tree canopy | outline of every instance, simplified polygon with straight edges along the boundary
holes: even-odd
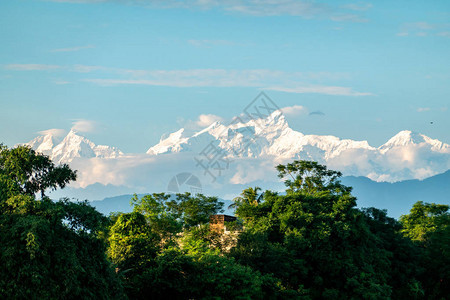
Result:
[[[26,147],[20,146],[11,150],[1,146],[0,158],[0,269],[0,296],[12,299],[54,299],[58,298],[71,299],[90,298],[103,299],[122,298],[121,284],[105,254],[106,245],[100,237],[101,233],[107,229],[109,221],[86,202],[74,203],[65,199],[55,202],[46,197],[44,193],[47,188],[63,187],[77,176],[67,165],[56,166],[46,157]],[[36,200],[35,192],[41,192],[42,199]]]
[[[132,198],[133,212],[127,213],[117,212],[105,218],[86,202],[74,202],[67,199],[52,201],[44,193],[49,189],[62,188],[76,178],[76,173],[66,165],[56,166],[49,158],[23,146],[11,149],[0,145],[0,274],[0,296],[4,298],[97,299],[291,299],[446,299],[450,293],[450,206],[417,202],[409,213],[398,220],[388,217],[387,212],[376,208],[358,209],[350,188],[340,183],[341,174],[315,162],[298,160],[278,167],[279,177],[285,179],[286,191],[281,193],[254,187],[245,188],[231,206],[239,220],[226,224],[227,232],[209,224],[211,216],[223,212],[223,204],[218,198],[203,195],[155,193]]]
[[[10,149],[0,144],[0,185],[2,188],[2,193],[3,197],[9,197],[18,194],[34,195],[36,193],[40,192],[43,198],[47,189],[63,188],[71,181],[76,180],[76,171],[72,171],[67,164],[55,166],[48,156],[38,154],[33,150],[25,145]]]

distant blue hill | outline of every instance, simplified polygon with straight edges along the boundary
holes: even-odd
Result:
[[[364,177],[343,177],[342,182],[345,185],[354,187],[352,194],[358,198],[358,207],[374,207],[388,210],[388,215],[397,219],[401,214],[407,214],[415,202],[420,201],[431,203],[445,204],[450,205],[450,169],[444,173],[427,178],[423,180],[410,180],[392,183],[382,182],[376,182]]]
[[[97,210],[105,215],[108,215],[113,212],[122,212],[126,213],[132,211],[132,208],[130,204],[130,200],[134,196],[130,194],[126,194],[124,195],[116,196],[112,197],[108,197],[102,200],[95,201],[91,201],[90,204],[95,207]],[[219,198],[219,201],[224,202],[224,208],[225,212],[223,213],[230,215],[234,215],[233,211],[228,209],[228,206],[233,202],[229,200],[224,200]],[[138,194],[139,198],[146,194]]]
[[[376,182],[364,177],[356,177],[350,176],[342,178],[342,183],[353,188],[353,193],[358,199],[357,201],[358,207],[374,207],[388,210],[388,215],[395,218],[399,218],[403,214],[407,214],[415,202],[420,201],[431,203],[447,204],[450,205],[450,169],[447,172],[421,180],[410,180],[392,183],[382,182]],[[131,212],[130,199],[134,196],[131,194],[124,194],[119,196],[108,197],[98,201],[92,201],[91,204],[104,214],[108,215],[112,212]],[[226,209],[233,201],[220,199],[224,204],[225,213],[233,215],[233,211]],[[264,189],[268,187],[263,184],[258,185]],[[146,194],[137,194],[141,197]],[[242,186],[242,190],[246,186]]]

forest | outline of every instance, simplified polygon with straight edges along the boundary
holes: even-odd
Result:
[[[388,217],[387,211],[373,207],[359,209],[351,188],[340,183],[341,173],[311,161],[298,160],[277,167],[279,177],[285,182],[286,190],[280,193],[253,186],[246,189],[232,203],[237,219],[221,226],[212,226],[211,216],[223,213],[224,204],[215,197],[201,195],[156,193],[130,199],[134,210],[130,213],[117,212],[105,217],[86,201],[52,200],[46,194],[49,190],[62,188],[77,179],[77,173],[66,164],[56,165],[47,157],[25,146],[9,148],[0,144],[0,298],[5,299],[373,299],[447,299],[450,294],[450,214],[448,205],[418,202],[398,220]]]

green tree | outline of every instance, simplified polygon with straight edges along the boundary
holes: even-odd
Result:
[[[123,279],[125,291],[130,298],[138,298],[145,284],[142,280],[141,275],[148,269],[155,266],[154,261],[160,249],[160,239],[159,235],[153,232],[142,214],[138,212],[131,212],[133,213],[120,214],[110,229],[108,241],[109,243],[108,254],[113,263],[117,266],[117,272]]]
[[[444,226],[450,215],[448,211],[450,206],[444,205],[424,203],[419,201],[413,205],[408,215],[402,215],[400,218],[400,222],[402,223],[403,227],[402,231],[404,235],[408,237],[412,240],[422,242],[426,241],[430,234]]]
[[[65,199],[55,202],[44,196],[44,191],[48,188],[63,187],[76,176],[67,166],[57,167],[45,156],[40,155],[26,147],[11,149],[2,146],[0,156],[0,269],[0,296],[10,299],[54,299],[58,298],[71,299],[90,298],[109,299],[122,297],[121,285],[111,265],[105,256],[106,245],[98,236],[106,229],[108,220],[86,202],[74,203]],[[41,191],[41,200],[36,200],[34,194]]]
[[[150,195],[146,195],[140,198],[135,195],[131,201],[134,206],[134,211],[142,214],[146,217],[147,221],[153,232],[158,233],[163,241],[172,242],[178,233],[185,229],[202,224],[208,223],[210,216],[222,211],[223,202],[219,202],[217,197],[209,197],[199,194],[193,196],[189,193],[173,195],[161,193],[155,193]]]
[[[387,211],[378,209],[372,207],[362,209],[371,232],[378,238],[380,248],[384,249],[388,255],[390,266],[390,270],[387,274],[389,277],[388,281],[392,289],[392,299],[423,299],[424,295],[423,285],[420,281],[420,274],[424,271],[420,264],[422,252],[409,238],[404,236],[401,232],[402,224],[398,221],[387,216]]]
[[[136,195],[131,199],[131,203],[133,206],[133,212],[142,214],[145,218],[147,224],[151,229],[152,232],[158,235],[161,242],[172,246],[177,233],[181,232],[183,225],[180,219],[181,215],[177,206],[177,202],[172,199],[170,195],[162,193],[155,193],[150,195],[146,195],[140,198]]]
[[[351,192],[352,188],[342,185],[338,179],[342,176],[341,172],[330,170],[328,170],[326,166],[321,165],[314,161],[297,160],[292,163],[288,163],[287,165],[279,165],[276,167],[279,173],[278,176],[281,178],[287,178],[284,183],[288,188],[287,192],[292,193],[300,191],[304,193],[313,194],[319,192],[324,192],[336,194],[346,194]]]
[[[189,270],[195,267],[199,273],[198,262],[191,257],[187,257],[181,252],[174,252],[170,250],[178,251],[180,235],[191,230],[196,230],[198,226],[205,226],[209,221],[210,216],[221,210],[223,203],[218,201],[217,197],[207,197],[203,195],[192,196],[188,193],[184,194],[170,195],[162,193],[155,193],[139,198],[136,194],[131,200],[133,207],[133,213],[112,216],[114,223],[110,229],[108,255],[118,267],[119,273],[123,277],[127,295],[131,298],[143,299],[150,293],[156,298],[165,294],[177,298],[182,297],[186,298],[190,295],[186,289],[186,285],[193,289],[190,281],[196,273]],[[187,276],[175,272],[182,272],[191,275]],[[169,280],[173,277],[173,281]]]
[[[400,217],[400,221],[403,226],[402,233],[414,241],[417,246],[422,250],[422,259],[418,261],[424,270],[420,277],[423,284],[426,298],[429,299],[446,299],[450,293],[450,214],[448,205],[431,204],[420,201],[414,204],[409,214]]]
[[[275,274],[281,281],[279,290],[288,291],[295,297],[306,297],[305,293],[313,298],[339,298],[384,299],[389,298],[392,291],[388,283],[389,257],[390,253],[383,248],[380,240],[372,233],[364,215],[356,207],[356,198],[350,194],[351,188],[343,185],[339,182],[340,173],[329,169],[314,162],[296,161],[291,164],[277,166],[279,176],[286,179],[285,183],[287,187],[286,195],[266,191],[261,202],[256,206],[240,201],[235,213],[244,220],[245,232],[240,236],[237,247],[230,252],[239,262],[260,271],[264,274]]]
[[[233,203],[227,208],[231,209],[234,209],[239,206],[241,206],[243,202],[244,203],[255,206],[259,204],[261,202],[263,195],[264,194],[258,192],[262,191],[260,187],[250,187],[242,191],[241,195],[233,199]]]
[[[162,253],[156,257],[155,261],[156,267],[147,269],[143,276],[143,289],[141,293],[143,299],[145,295],[152,295],[152,299],[263,299],[262,287],[265,279],[261,275],[250,268],[236,263],[234,259],[225,257],[211,251],[199,252],[195,255],[190,254],[188,251],[177,248],[169,248],[162,251]]]
[[[0,186],[2,189],[2,200],[17,194],[33,195],[39,192],[43,198],[47,189],[63,188],[71,181],[76,180],[76,172],[71,170],[67,164],[56,166],[53,163],[47,156],[38,154],[33,150],[25,146],[21,146],[10,149],[0,144]]]

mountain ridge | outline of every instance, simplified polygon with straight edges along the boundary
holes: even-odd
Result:
[[[403,214],[407,214],[415,202],[420,201],[450,205],[450,169],[446,172],[432,176],[423,180],[413,179],[393,183],[385,182],[376,182],[366,177],[360,176],[348,176],[340,178],[342,183],[353,188],[352,194],[357,197],[357,204],[359,208],[370,207],[376,207],[380,209],[386,209],[391,217],[398,218]],[[130,193],[118,192],[118,196],[109,196],[105,197],[101,200],[91,200],[90,203],[106,215],[114,211],[131,212],[130,199],[134,196]],[[224,200],[220,192],[210,196],[218,196],[221,201],[225,202],[225,208],[232,203],[231,200]],[[280,182],[275,190],[279,191],[284,190],[284,185]],[[149,193],[140,192],[137,196],[141,197]],[[260,185],[264,190],[268,186]],[[231,210],[227,210],[226,213],[232,214]],[[268,189],[272,191],[274,187]],[[236,197],[238,192],[236,191]]]
[[[88,139],[78,134],[78,131],[72,129],[58,144],[57,139],[51,132],[36,138],[25,144],[37,151],[49,156],[54,161],[57,163],[68,163],[77,158],[92,158],[96,157],[101,158],[116,158],[124,154],[118,148],[102,145],[97,145]]]
[[[263,157],[279,162],[297,159],[313,160],[343,172],[347,175],[366,176],[377,181],[396,181],[415,178],[422,179],[445,171],[450,169],[450,146],[440,141],[419,133],[405,130],[399,132],[382,145],[378,147],[371,146],[367,140],[357,141],[349,139],[343,139],[330,135],[306,135],[290,128],[281,112],[277,111],[264,119],[234,122],[227,126],[217,121],[202,130],[191,135],[186,134],[183,128],[161,138],[160,142],[148,149],[147,153],[153,155],[186,152],[194,152],[201,153],[206,146],[211,145],[224,153],[225,157],[234,158],[244,157],[253,158]]]
[[[217,121],[192,134],[183,128],[161,137],[160,141],[148,149],[145,155],[155,158],[160,155],[185,153],[203,155],[207,152],[240,161],[244,159],[256,159],[274,164],[285,163],[296,159],[313,160],[326,165],[331,169],[338,170],[349,176],[364,176],[376,181],[387,181],[391,182],[409,179],[423,179],[450,169],[450,146],[440,141],[419,133],[406,130],[400,131],[380,147],[373,147],[365,140],[357,141],[329,135],[308,135],[292,129],[280,111],[275,111],[266,118],[245,120],[238,116],[228,124]],[[95,144],[72,129],[60,143],[52,133],[38,137],[28,143],[32,148],[50,156],[56,163],[67,163],[80,158],[89,159],[95,158],[120,159],[125,155],[117,148]],[[136,160],[133,164],[139,164],[139,160],[146,159],[134,154]],[[133,154],[127,156],[131,165]]]

